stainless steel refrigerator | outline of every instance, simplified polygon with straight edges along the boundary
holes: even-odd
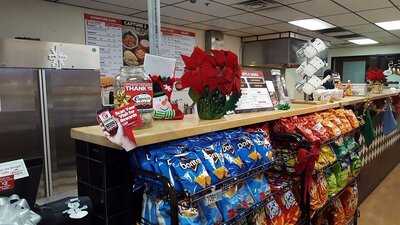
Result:
[[[0,43],[0,162],[24,158],[27,162],[38,158],[44,161],[38,197],[48,197],[52,195],[64,195],[76,192],[76,176],[74,143],[70,137],[70,128],[79,126],[92,125],[96,123],[96,112],[101,106],[99,72],[100,65],[99,48],[94,46],[47,42],[3,39]]]

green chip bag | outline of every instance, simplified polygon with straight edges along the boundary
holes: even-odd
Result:
[[[361,169],[362,165],[362,161],[359,155],[355,153],[352,153],[350,157],[351,161],[351,175],[352,177],[356,177],[359,173]]]
[[[334,151],[337,157],[340,158],[344,156],[348,153],[348,151],[347,147],[343,138],[339,138],[339,139],[332,143],[331,142],[331,147]]]
[[[347,185],[350,173],[350,165],[349,160],[343,160],[343,161],[335,165],[334,164],[333,171],[336,177],[337,186],[338,190],[339,191],[345,187]]]
[[[329,170],[328,172],[327,170],[326,178],[327,184],[328,194],[330,197],[337,193],[337,186],[336,177],[333,171]]]

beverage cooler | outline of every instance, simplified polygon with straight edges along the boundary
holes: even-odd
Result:
[[[0,41],[0,144],[3,148],[0,152],[0,162],[4,162],[23,158],[31,176],[16,181],[16,188],[19,193],[26,193],[25,198],[32,202],[35,198],[37,188],[39,186],[38,197],[48,197],[54,195],[76,194],[76,169],[74,143],[70,137],[70,128],[96,124],[96,112],[101,106],[99,72],[100,65],[99,48],[93,46],[48,42],[4,39]]]

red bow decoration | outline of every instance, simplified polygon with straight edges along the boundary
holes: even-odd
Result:
[[[379,69],[372,69],[367,72],[367,80],[372,81],[378,81],[383,82],[385,80],[385,76],[384,75],[383,70]]]
[[[320,145],[318,144],[313,144],[309,150],[303,148],[299,149],[297,157],[298,162],[295,168],[297,174],[304,174],[305,179],[304,180],[304,198],[302,199],[306,200],[307,193],[310,191],[311,187],[313,171],[314,171],[315,163],[318,160],[320,151]]]
[[[182,54],[182,58],[185,64],[185,71],[181,79],[180,88],[185,88],[190,87],[200,95],[208,86],[208,90],[213,91],[217,89],[224,95],[229,95],[240,92],[241,73],[241,69],[239,65],[237,55],[230,51],[220,50],[211,50],[212,54],[208,54],[196,46],[190,57]]]

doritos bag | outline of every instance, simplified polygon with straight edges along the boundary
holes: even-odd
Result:
[[[225,167],[227,168],[229,172],[232,176],[236,176],[245,171],[245,168],[243,160],[240,157],[236,149],[228,138],[223,137],[220,141],[220,145],[222,150],[223,158],[224,156]]]
[[[262,173],[257,175],[252,178],[248,179],[248,181],[246,182],[249,189],[256,203],[263,201],[271,191],[267,180],[264,174],[263,175]]]
[[[202,162],[198,156],[193,152],[187,152],[177,155],[173,156],[171,160],[174,171],[178,178],[184,190],[189,193],[193,194],[210,185],[211,185],[211,178],[207,172]]]
[[[254,168],[257,164],[259,164],[261,157],[261,155],[256,151],[254,142],[250,139],[250,137],[243,132],[238,133],[234,135],[235,136],[229,135],[232,137],[230,140],[233,145],[244,163],[246,170]]]
[[[202,224],[209,225],[218,225],[222,223],[223,221],[222,215],[221,214],[216,204],[217,203],[206,204],[205,200],[203,199],[199,201],[199,205],[202,217]]]

